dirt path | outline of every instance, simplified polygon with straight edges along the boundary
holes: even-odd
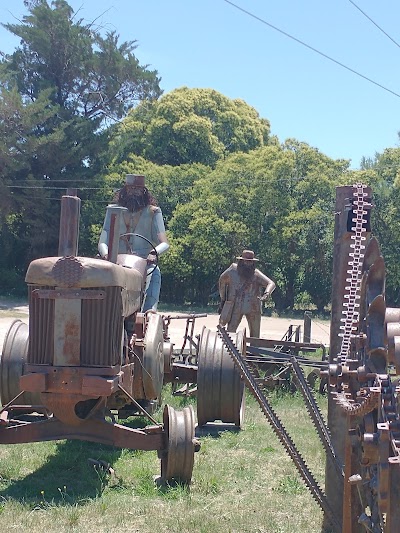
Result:
[[[290,325],[294,327],[300,325],[303,331],[303,320],[269,317],[262,317],[261,324],[261,338],[275,339],[280,340],[287,331]],[[329,345],[329,339],[330,323],[327,321],[312,321],[311,330],[311,342],[320,344]],[[212,313],[203,318],[196,318],[195,327],[195,332],[199,334],[204,326],[214,331],[218,323],[219,315]],[[183,335],[186,322],[183,320],[172,320],[169,329],[172,341],[178,344],[182,342],[181,340]],[[243,319],[238,329],[246,328],[247,324],[245,319]],[[172,317],[177,315],[177,313],[169,313]],[[163,315],[169,315],[167,312]]]
[[[5,337],[13,321],[19,319],[28,324],[28,306],[13,302],[6,302],[2,301],[0,304],[0,349],[2,352],[3,342]],[[270,317],[262,317],[261,326],[261,337],[280,340],[291,325],[295,327],[303,324],[302,320]],[[330,325],[328,321],[312,320],[311,331],[311,342],[329,345],[329,335]],[[183,338],[185,332],[186,320],[182,319],[172,319],[169,328],[169,333],[172,341],[178,349],[182,346]],[[213,331],[217,327],[219,315],[215,313],[211,313],[204,317],[196,318],[195,325],[194,334],[200,334],[204,325]],[[163,314],[173,318],[183,313],[165,312]],[[247,327],[245,318],[239,327],[239,329]]]

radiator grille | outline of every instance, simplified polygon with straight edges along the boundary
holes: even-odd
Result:
[[[121,287],[110,287],[102,288],[98,287],[92,289],[96,291],[103,290],[106,297],[102,300],[92,300],[88,299],[82,300],[80,356],[81,366],[113,366],[121,363],[121,343],[123,327],[122,304]],[[32,298],[33,289],[51,289],[55,287],[29,286],[29,338],[28,363],[33,364],[53,364],[54,350],[54,299]]]

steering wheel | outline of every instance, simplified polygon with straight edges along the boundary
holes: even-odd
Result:
[[[151,249],[150,253],[156,256],[156,259],[151,270],[147,272],[147,276],[151,275],[154,271],[155,269],[158,265],[159,256],[157,251],[155,247],[151,241],[142,235],[135,233],[125,233],[120,235],[120,239],[124,238],[125,237],[138,237],[142,239],[148,243],[150,245]],[[129,248],[129,253],[133,255],[139,255],[133,250],[128,241],[126,241]]]

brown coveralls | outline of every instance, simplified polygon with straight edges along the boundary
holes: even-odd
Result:
[[[250,337],[260,337],[261,312],[261,305],[260,297],[262,288],[271,288],[271,293],[276,284],[260,271],[257,268],[251,278],[246,278],[239,276],[237,269],[237,263],[232,263],[221,275],[219,279],[219,292],[222,301],[233,301],[233,309],[227,325],[227,331],[231,332],[235,332],[240,323],[243,316],[246,316],[250,331]]]

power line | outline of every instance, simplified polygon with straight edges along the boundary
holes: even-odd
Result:
[[[400,48],[400,44],[398,43],[386,32],[370,17],[354,2],[351,0],[348,1],[357,9],[385,35],[397,46]]]
[[[369,82],[394,95],[395,96],[400,98],[400,94],[388,88],[366,76],[338,61],[324,53],[301,40],[295,37],[273,25],[265,20],[250,12],[241,7],[229,0],[222,0],[224,1],[240,11],[257,20],[267,26],[282,34],[318,54],[341,67],[364,79]]]
[[[80,199],[82,203],[87,203],[91,205],[93,204],[97,204],[106,205],[110,204],[110,201],[106,200],[98,200],[84,199]],[[37,196],[39,197],[29,197],[29,200],[49,200],[52,202],[61,202],[63,198],[43,197]]]
[[[51,190],[66,190],[66,188],[64,187],[44,186],[40,186],[18,185],[6,185],[5,187],[9,188],[18,189],[30,189]],[[103,187],[99,188],[93,187],[73,187],[71,188],[76,188],[80,190],[92,190],[103,191],[106,189]]]

